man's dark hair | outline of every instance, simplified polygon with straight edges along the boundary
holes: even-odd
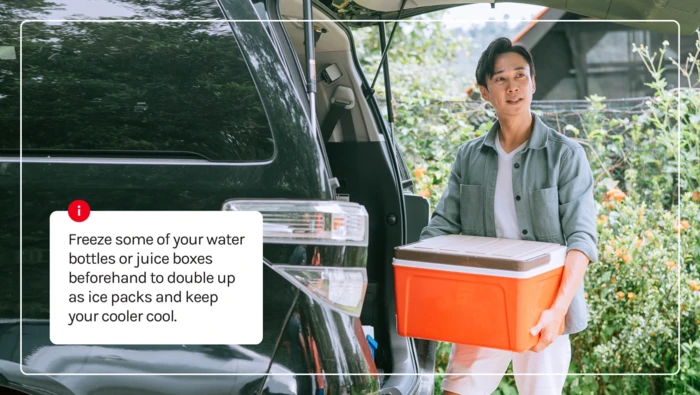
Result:
[[[485,87],[487,86],[486,80],[494,74],[495,61],[497,57],[502,54],[511,52],[519,54],[525,59],[529,66],[531,76],[535,76],[535,69],[532,56],[528,49],[519,44],[513,44],[509,38],[501,37],[491,42],[487,48],[482,54],[478,62],[476,73],[476,79],[478,84]]]

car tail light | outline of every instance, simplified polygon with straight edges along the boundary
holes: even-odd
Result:
[[[238,211],[259,211],[263,216],[263,235],[265,243],[284,244],[304,244],[354,246],[368,246],[368,216],[364,207],[356,203],[333,201],[300,201],[278,200],[232,200],[224,203],[223,210]]]
[[[364,207],[356,203],[333,201],[252,200],[231,200],[224,203],[223,210],[232,211],[259,211],[263,217],[263,242],[274,244],[348,246],[366,247],[368,243],[369,226],[367,213]],[[359,317],[364,299],[367,283],[366,267],[338,267],[277,264],[266,262],[271,268],[313,299],[339,312]]]
[[[367,284],[366,268],[346,267],[301,266],[295,265],[270,265],[273,269],[312,298],[337,311],[357,317],[360,316]]]

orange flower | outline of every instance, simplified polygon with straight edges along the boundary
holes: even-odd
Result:
[[[584,293],[584,298],[588,298],[588,296],[589,296],[587,292]]]
[[[605,215],[601,215],[599,218],[598,222],[599,224],[603,224],[607,223],[608,219],[609,218]]]
[[[646,266],[642,266],[642,270],[645,271],[647,270],[647,267]]]
[[[624,292],[618,291],[616,294],[618,298],[618,300],[620,300],[625,296]]]
[[[426,189],[419,192],[418,195],[423,196],[425,198],[429,198],[430,196],[430,191]]]
[[[613,188],[613,189],[608,190],[605,197],[605,201],[610,201],[614,200],[621,201],[625,199],[626,198],[626,194],[624,192],[617,188]]]
[[[626,263],[628,263],[631,259],[631,255],[629,254],[624,254],[622,257],[623,261]]]
[[[646,238],[650,239],[653,238],[653,232],[650,230],[646,230],[644,234]]]
[[[667,266],[668,271],[669,270],[671,270],[677,267],[677,264],[673,261],[667,261],[663,263]]]
[[[627,296],[629,300],[632,300],[635,296],[636,295],[632,292],[628,292]]]
[[[614,250],[612,246],[608,245],[605,246],[605,251],[609,253],[613,253]]]
[[[637,238],[635,244],[636,242],[636,248],[640,248],[642,246],[643,242],[641,239]]]
[[[690,287],[692,291],[696,291],[700,290],[700,282],[699,282],[695,280],[690,280],[689,283]]]
[[[616,283],[616,279],[615,278],[611,278],[611,280],[610,281],[614,283],[615,281]]]
[[[677,222],[675,219],[673,222],[673,227],[676,233],[680,233],[682,228],[681,227]]]
[[[673,226],[676,233],[681,233],[682,230],[688,229],[690,225],[688,221],[684,220],[679,224],[677,220],[674,219],[673,222]]]
[[[693,192],[693,200],[696,201],[700,201],[700,192]]]
[[[413,174],[414,172],[415,177],[418,178],[422,177],[426,172],[426,169],[422,168],[423,167],[419,167],[415,169],[414,168]]]

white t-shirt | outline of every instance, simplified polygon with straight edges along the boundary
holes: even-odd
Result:
[[[513,158],[517,153],[525,148],[527,141],[509,153],[506,153],[501,146],[498,134],[496,137],[496,148],[498,155],[498,169],[495,193],[494,209],[496,233],[497,238],[518,239],[522,239],[520,229],[518,225],[512,186]]]

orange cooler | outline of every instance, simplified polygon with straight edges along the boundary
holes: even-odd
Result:
[[[567,248],[558,244],[516,240],[457,235],[445,235],[396,248],[394,261],[395,287],[398,333],[403,336],[473,345],[521,352],[531,348],[538,342],[538,336],[532,336],[529,331],[538,321],[541,313],[550,307],[555,299],[561,280]]]

